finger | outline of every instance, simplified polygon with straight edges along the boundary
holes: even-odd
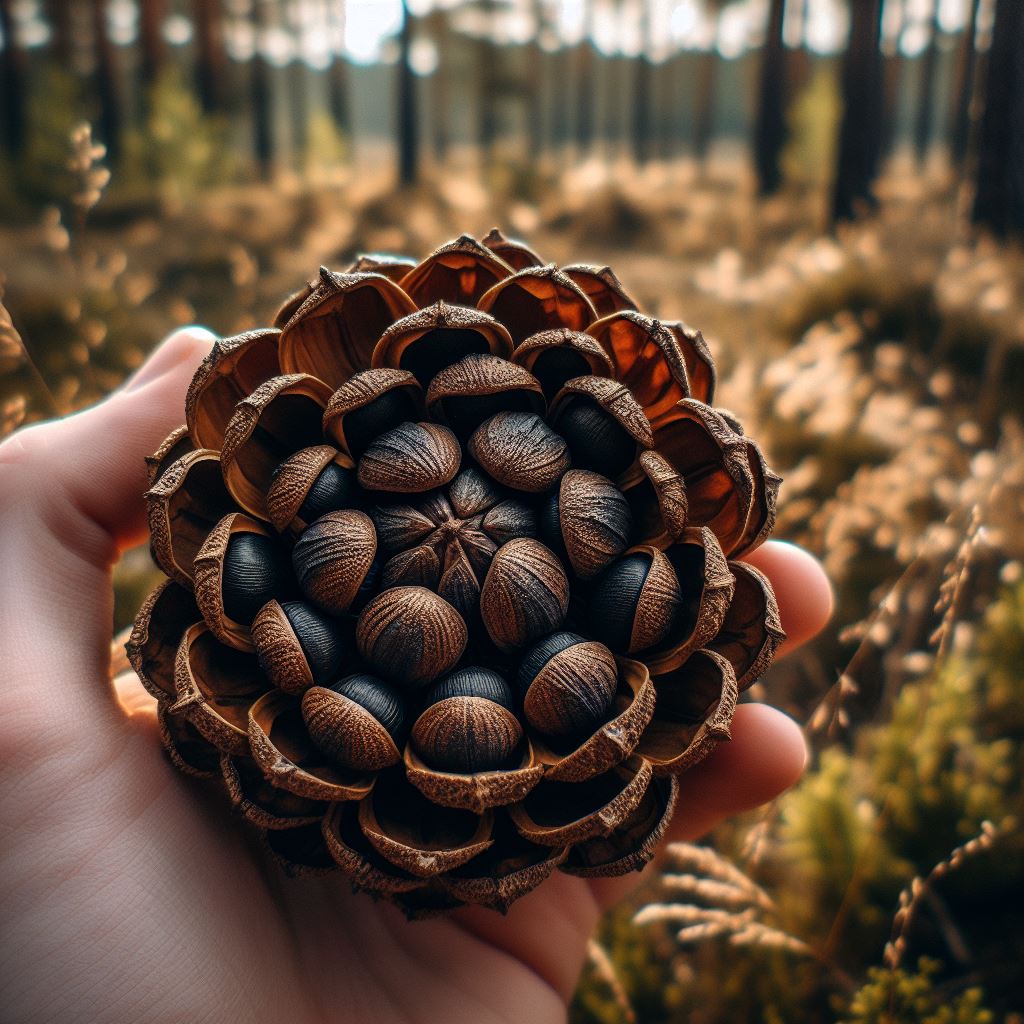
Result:
[[[763,572],[772,585],[778,603],[781,621],[787,637],[779,649],[778,656],[790,653],[817,635],[829,621],[834,605],[832,588],[820,563],[812,555],[795,545],[778,541],[769,541],[742,559]]]
[[[145,532],[144,492],[147,485],[145,459],[175,427],[184,422],[184,394],[192,374],[213,343],[213,335],[201,328],[187,328],[168,338],[125,386],[98,405],[70,417],[36,426],[13,436],[0,450],[0,470],[13,463],[21,472],[21,502],[38,513],[41,505],[54,515],[54,523],[64,527],[63,545],[75,544],[75,515],[103,529],[120,549],[142,540]]]
[[[80,414],[19,432],[0,447],[0,563],[5,569],[0,585],[0,634],[4,639],[6,677],[0,700],[15,717],[5,723],[4,743],[31,742],[44,722],[60,721],[64,727],[92,728],[100,704],[108,714],[115,702],[98,700],[95,689],[77,684],[86,675],[108,686],[112,598],[108,571],[120,548],[140,540],[145,531],[144,498],[146,471],[144,459],[183,418],[185,389],[194,369],[213,342],[208,332],[193,329],[176,333],[159,348],[128,385],[97,406]]]
[[[724,819],[759,806],[774,799],[798,781],[807,763],[807,748],[800,726],[785,714],[767,705],[752,703],[738,706],[732,725],[732,741],[719,745],[706,759],[680,777],[676,808],[665,842],[694,840],[705,834]],[[639,884],[639,876],[594,881],[592,888],[602,907],[611,906]]]
[[[752,703],[738,706],[732,725],[732,741],[721,744],[704,760],[680,777],[677,807],[669,833],[669,840],[690,840],[704,834],[722,819],[753,808],[772,800],[799,780],[807,762],[807,748],[800,726],[784,713],[768,705]]]

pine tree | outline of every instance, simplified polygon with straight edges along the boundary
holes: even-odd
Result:
[[[254,33],[257,43],[250,65],[250,96],[253,130],[253,147],[255,159],[261,174],[265,177],[269,175],[274,157],[273,135],[272,70],[260,44],[261,38],[272,22],[271,0],[253,0]],[[201,5],[208,5],[209,0],[200,0]]]
[[[166,53],[166,47],[163,35],[163,26],[167,11],[167,0],[139,0],[139,38],[141,53],[140,75],[144,87],[152,87],[159,75]]]
[[[785,117],[786,95],[786,58],[783,35],[785,0],[771,0],[761,65],[759,103],[754,142],[755,162],[761,194],[767,196],[777,192],[782,182],[780,159],[785,140],[786,124]]]
[[[936,0],[931,0],[931,15],[929,29],[929,40],[921,59],[920,79],[914,137],[915,150],[919,163],[925,159],[931,138],[935,99],[934,92],[939,48],[938,44],[940,30]]]
[[[96,86],[99,103],[98,133],[112,161],[116,162],[120,154],[124,116],[120,85],[117,52],[107,30],[107,0],[92,0],[92,5]]]
[[[1014,235],[1024,236],[1024,44],[1024,4],[1017,0],[996,0],[991,46],[988,57],[985,92],[985,105],[980,127],[976,196],[973,212],[974,221],[989,228],[999,237]]]
[[[403,18],[399,41],[397,101],[398,161],[399,180],[404,185],[414,184],[418,178],[419,160],[418,153],[419,143],[418,120],[416,98],[416,84],[410,60],[414,28],[413,20],[407,0],[403,0]]]
[[[3,136],[5,144],[11,155],[17,157],[22,153],[26,138],[27,70],[27,58],[23,49],[17,45],[14,27],[13,0],[0,0],[0,29],[3,35],[3,49],[0,53],[0,92],[2,96]]]
[[[953,84],[951,124],[949,128],[951,156],[954,166],[962,168],[969,146],[972,101],[975,94],[975,82],[977,62],[976,34],[980,0],[970,0],[967,20],[959,45]]]
[[[861,207],[875,205],[872,188],[881,152],[883,111],[882,60],[880,45],[881,0],[860,0],[850,6],[850,36],[843,64],[842,81],[844,108],[839,137],[838,164],[833,195],[832,213],[833,221],[852,219]]]
[[[227,62],[223,37],[223,13],[220,0],[194,0],[193,12],[196,42],[196,84],[203,109],[208,113],[221,110],[224,99],[224,80]],[[253,0],[258,9],[265,4],[265,0]],[[256,17],[258,22],[261,15],[257,11]]]

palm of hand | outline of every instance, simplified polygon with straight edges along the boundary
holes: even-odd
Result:
[[[141,532],[142,457],[175,424],[186,381],[208,341],[184,332],[158,350],[131,387],[94,411],[17,436],[0,449],[0,566],[0,624],[7,678],[0,695],[0,805],[4,830],[0,891],[6,917],[2,943],[3,1003],[12,1020],[168,1021],[561,1021],[599,912],[637,880],[583,881],[558,874],[502,916],[469,907],[450,918],[408,924],[396,909],[353,894],[334,876],[287,881],[240,828],[226,826],[222,799],[176,774],[158,748],[152,707],[132,695],[130,716],[109,695],[110,564]],[[764,706],[749,705],[738,710],[733,741],[683,778],[674,837],[695,837],[721,817],[769,799],[795,780],[803,766],[803,743],[791,721]],[[828,585],[805,556],[767,545],[758,562],[774,581],[786,626],[795,644],[815,633],[828,616]]]

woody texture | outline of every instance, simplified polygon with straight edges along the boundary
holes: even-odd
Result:
[[[765,541],[773,526],[779,481],[731,414],[712,408],[716,369],[698,330],[642,315],[609,268],[546,265],[525,245],[493,231],[480,242],[464,235],[422,260],[363,256],[346,272],[324,270],[282,307],[274,326],[218,342],[188,387],[184,422],[149,460],[148,511],[153,558],[166,576],[138,613],[127,652],[143,684],[156,699],[162,740],[177,768],[216,780],[289,873],[341,870],[356,889],[392,900],[413,918],[477,903],[503,911],[554,872],[606,877],[636,870],[649,860],[674,810],[678,777],[727,737],[738,696],[766,670],[783,635],[768,580],[739,558]]]

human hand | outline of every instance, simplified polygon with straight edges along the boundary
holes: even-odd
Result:
[[[0,1000],[6,1020],[25,1022],[357,1022],[562,1021],[599,915],[640,877],[588,881],[557,873],[505,915],[470,907],[447,918],[408,924],[397,909],[351,893],[343,878],[284,879],[264,858],[247,832],[225,823],[223,803],[169,766],[157,742],[154,704],[140,689],[117,695],[110,685],[111,568],[121,551],[145,539],[143,459],[180,420],[186,384],[213,339],[192,329],[170,337],[123,389],[84,414],[26,429],[0,445],[0,627],[5,673],[0,695],[0,896],[6,915],[0,947]],[[763,704],[738,707],[731,740],[684,776],[669,839],[695,839],[722,818],[770,800],[798,779],[806,759],[802,735],[791,719]],[[748,557],[774,584],[790,651],[822,628],[832,607],[828,585],[818,563],[794,547],[770,542]]]

